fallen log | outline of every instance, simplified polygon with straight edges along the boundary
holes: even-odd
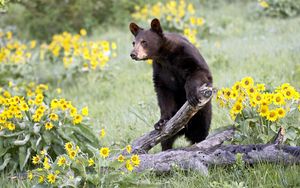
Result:
[[[187,101],[172,118],[167,122],[166,123],[162,130],[154,130],[133,141],[132,145],[132,153],[142,154],[147,152],[156,145],[165,140],[171,137],[177,133],[182,129],[184,128],[184,127],[193,116],[194,114],[204,107],[205,104],[212,98],[213,94],[216,91],[211,87],[207,87],[205,84],[199,88],[198,92],[199,100],[199,104],[195,107],[191,106]],[[122,152],[126,154],[126,151]]]
[[[300,146],[289,146],[278,144],[278,142],[270,144],[242,145],[220,145],[225,141],[230,139],[233,134],[233,129],[231,128],[220,133],[188,148],[169,150],[155,154],[144,154],[140,155],[141,162],[139,167],[135,170],[138,171],[151,170],[157,172],[170,172],[174,167],[186,170],[195,170],[200,172],[204,175],[208,173],[208,167],[214,165],[226,165],[235,164],[237,160],[237,154],[241,154],[243,162],[246,164],[251,164],[263,162],[286,164],[300,164]]]

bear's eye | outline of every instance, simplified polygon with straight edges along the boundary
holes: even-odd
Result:
[[[132,42],[132,45],[135,46],[135,42]]]
[[[146,46],[147,42],[144,40],[140,42],[142,43],[141,44],[144,46]]]

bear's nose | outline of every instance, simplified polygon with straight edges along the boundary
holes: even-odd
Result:
[[[137,59],[137,55],[133,53],[130,54],[130,55],[132,59]]]

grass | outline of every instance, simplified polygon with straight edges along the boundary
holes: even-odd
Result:
[[[255,18],[249,10],[248,4],[240,3],[232,3],[225,6],[214,8],[208,8],[203,10],[207,18],[206,22],[211,23],[212,29],[221,31],[219,35],[213,35],[206,38],[202,41],[200,51],[210,66],[214,77],[214,85],[219,88],[228,86],[245,76],[253,76],[255,80],[276,86],[288,82],[300,89],[300,46],[299,42],[300,32],[299,17],[289,19]],[[118,56],[108,67],[104,75],[97,73],[92,73],[84,77],[76,78],[72,84],[62,83],[63,95],[75,103],[88,106],[95,133],[102,128],[106,128],[107,136],[103,141],[103,145],[123,146],[153,128],[153,124],[159,119],[159,112],[152,82],[152,67],[144,62],[133,62],[129,57],[132,37],[127,28],[120,30],[110,29],[105,33],[96,33],[92,38],[114,39],[118,44]],[[265,164],[259,164],[247,168],[215,167],[210,169],[210,174],[207,178],[195,172],[187,172],[175,171],[171,174],[166,176],[159,176],[149,173],[145,174],[145,179],[152,183],[157,183],[159,187],[240,187],[244,186],[253,187],[300,187],[300,166],[289,166]],[[217,107],[214,100],[212,129],[227,125],[231,123],[228,111]],[[26,181],[13,182],[2,176],[0,180],[4,187],[27,187],[28,185]],[[182,138],[175,142],[175,147],[189,144]],[[160,152],[160,146],[156,146],[151,152]],[[225,26],[220,29],[219,25]]]

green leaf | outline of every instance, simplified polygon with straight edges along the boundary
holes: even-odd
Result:
[[[93,132],[91,127],[84,125],[79,125],[77,126],[67,127],[72,130],[73,130],[78,134],[82,135],[83,136],[90,141],[90,143],[97,147],[99,143],[99,140],[95,133]]]
[[[12,147],[7,147],[3,148],[3,144],[2,144],[0,146],[0,157],[1,157],[6,154],[6,152]],[[2,143],[2,140],[1,142]]]
[[[47,145],[50,145],[51,144],[52,136],[49,131],[45,131],[42,136]]]
[[[20,167],[22,171],[23,169],[27,163],[30,158],[31,154],[31,148],[27,148],[27,154],[25,158],[23,163],[20,163],[21,166]]]
[[[20,169],[23,170],[22,167],[26,159],[26,147],[25,146],[21,146],[20,148],[19,146],[19,159]]]
[[[12,154],[8,153],[4,156],[4,161],[0,166],[0,171],[4,170],[8,163],[9,163],[11,159],[11,155]]]

